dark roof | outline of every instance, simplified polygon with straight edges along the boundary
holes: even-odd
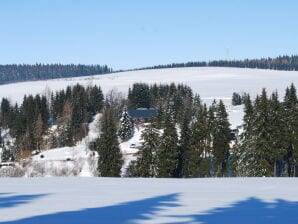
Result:
[[[137,109],[128,109],[128,113],[131,118],[149,118],[157,115],[157,110],[153,108],[145,109],[147,108],[142,109],[144,108],[141,108]]]

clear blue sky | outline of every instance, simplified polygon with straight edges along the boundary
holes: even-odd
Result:
[[[107,64],[115,69],[124,69],[176,62],[218,59],[232,59],[255,58],[298,53],[298,0],[178,0],[70,0],[0,0],[0,64],[21,63],[68,63]]]

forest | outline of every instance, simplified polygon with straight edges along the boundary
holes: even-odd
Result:
[[[243,101],[245,114],[243,125],[239,127],[241,131],[236,138],[232,138],[228,114],[223,101],[213,101],[212,105],[207,105],[202,102],[199,95],[193,93],[190,87],[182,84],[156,84],[136,83],[129,89],[127,97],[112,90],[104,96],[99,85],[85,87],[80,85],[70,86],[64,90],[53,92],[48,96],[38,95],[25,95],[22,103],[13,105],[4,97],[1,102],[0,115],[1,131],[9,130],[13,142],[8,142],[1,139],[2,156],[2,162],[20,160],[34,150],[41,150],[74,145],[88,134],[88,125],[95,114],[102,113],[99,123],[100,131],[100,137],[88,145],[91,150],[97,151],[98,155],[97,167],[99,176],[114,177],[120,176],[120,171],[123,164],[123,160],[119,145],[132,137],[134,133],[135,122],[128,113],[128,109],[147,108],[155,108],[158,113],[143,125],[142,141],[134,160],[130,164],[127,170],[127,177],[167,177],[184,178],[207,177],[242,176],[252,177],[257,176],[295,176],[297,172],[298,150],[298,103],[296,89],[293,84],[286,88],[285,94],[281,100],[276,91],[268,95],[265,89],[253,99],[246,93]]]
[[[25,64],[12,64],[10,65],[0,65],[0,84],[4,84],[18,82],[27,81],[42,80],[60,78],[66,78],[82,76],[89,76],[93,75],[111,73],[113,70],[106,65],[100,66],[102,65],[85,65],[77,64],[79,65],[71,64],[65,64],[67,65],[59,64],[37,64],[33,65]]]

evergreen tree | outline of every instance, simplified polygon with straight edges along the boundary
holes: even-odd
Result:
[[[196,116],[195,121],[192,125],[191,138],[190,142],[191,147],[188,154],[186,154],[186,165],[184,171],[184,177],[203,177],[210,176],[210,172],[211,144],[211,129],[209,128],[208,111],[206,105],[200,105]]]
[[[146,127],[142,133],[141,137],[142,141],[142,144],[137,154],[137,160],[132,162],[128,169],[129,176],[138,177],[155,177],[157,172],[156,169],[157,169],[156,164],[156,152],[158,147],[159,137],[159,132],[151,125],[146,126]]]
[[[100,122],[101,132],[100,137],[96,141],[95,146],[97,150],[99,155],[98,164],[98,168],[99,176],[106,177],[119,177],[121,168],[123,163],[122,156],[120,151],[119,144],[117,136],[116,123],[113,113],[110,109],[106,109],[103,114]]]
[[[128,107],[124,107],[123,110],[122,115],[120,119],[120,127],[118,133],[118,134],[122,141],[123,140],[127,140],[133,136],[134,130],[134,126],[132,121],[128,113],[127,108]]]
[[[183,115],[181,127],[181,134],[178,148],[178,152],[177,163],[178,161],[177,168],[175,173],[175,177],[188,177],[187,170],[186,172],[187,167],[189,151],[191,150],[190,140],[191,136],[190,124],[192,116],[192,110],[191,106],[192,100],[193,99],[187,98],[183,105],[184,109],[183,110]]]
[[[269,103],[269,108],[270,108],[268,117],[269,131],[270,135],[267,137],[269,137],[268,142],[270,145],[271,150],[270,155],[270,160],[273,167],[273,176],[275,176],[280,175],[280,171],[278,175],[277,170],[277,164],[281,162],[281,160],[285,157],[287,144],[286,143],[286,126],[287,126],[285,122],[284,110],[281,103],[279,101],[277,92],[274,92],[271,97]]]
[[[241,147],[243,147],[242,153],[246,156],[243,159],[242,163],[245,164],[245,174],[248,176],[273,176],[273,167],[271,163],[271,148],[272,146],[270,141],[271,129],[269,121],[269,116],[270,112],[269,101],[267,97],[266,89],[263,89],[261,96],[256,98],[256,99],[249,127],[251,128],[248,133],[246,133],[245,139]]]
[[[216,109],[216,121],[215,119],[216,128],[214,133],[213,146],[213,153],[215,161],[216,176],[223,176],[227,174],[228,164],[229,150],[230,134],[230,130],[229,126],[230,126],[228,119],[228,115],[221,99]]]
[[[285,117],[287,126],[286,130],[287,152],[287,154],[285,158],[286,162],[286,175],[289,176],[293,176],[294,174],[295,165],[298,161],[298,107],[297,109],[298,103],[296,91],[296,88],[292,82],[291,87],[286,89],[286,93],[284,99],[284,103]]]
[[[240,137],[240,143],[239,141],[234,149],[233,158],[233,169],[236,175],[239,176],[250,176],[250,167],[247,165],[253,163],[253,159],[252,150],[250,150],[251,146],[252,145],[254,140],[252,137],[253,126],[252,123],[254,114],[254,110],[250,97],[250,95],[246,95],[248,96],[244,102],[244,106],[243,131]]]
[[[174,177],[177,166],[177,154],[178,138],[176,130],[175,125],[171,116],[168,114],[166,118],[164,131],[160,140],[160,144],[157,151],[156,156],[157,154],[157,177]]]

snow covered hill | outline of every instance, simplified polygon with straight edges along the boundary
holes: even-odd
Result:
[[[298,223],[298,193],[297,189],[298,179],[292,178],[229,178],[183,179],[102,178],[34,178],[30,179],[10,178],[0,178],[0,224],[31,224],[35,223],[42,224],[80,224],[117,223],[199,223],[218,224],[222,223],[233,224],[282,224],[286,223],[293,224]]]
[[[261,92],[261,88],[266,88],[270,91],[278,90],[283,95],[286,87],[292,83],[298,84],[298,71],[281,71],[254,69],[234,68],[212,67],[194,67],[192,68],[177,68],[133,71],[123,72],[110,74],[85,77],[81,77],[68,79],[58,79],[39,81],[24,82],[5,85],[0,85],[0,97],[7,97],[11,100],[20,102],[25,94],[43,94],[49,89],[54,91],[62,89],[69,85],[74,85],[79,83],[85,86],[95,84],[100,85],[104,93],[116,88],[119,91],[126,93],[129,87],[135,82],[158,83],[183,83],[189,85],[195,93],[199,93],[204,101],[210,101],[214,99],[225,99],[229,104],[233,92],[240,92],[245,91],[253,95]]]
[[[237,68],[207,67],[195,67],[191,68],[177,68],[133,71],[115,73],[111,74],[65,79],[57,79],[41,81],[36,81],[17,83],[0,86],[0,98],[5,97],[9,98],[13,102],[21,102],[25,94],[47,94],[51,91],[61,90],[65,88],[69,85],[74,85],[78,83],[85,86],[99,84],[105,94],[109,91],[115,89],[126,94],[129,87],[136,82],[143,82],[151,84],[156,83],[169,83],[173,82],[186,84],[190,86],[194,92],[199,94],[205,103],[210,104],[215,99],[222,99],[227,106],[230,117],[230,121],[233,127],[241,124],[243,115],[241,106],[235,107],[231,107],[231,98],[233,92],[245,92],[250,93],[252,97],[261,92],[262,88],[266,88],[270,94],[270,92],[277,90],[282,98],[286,87],[293,83],[298,86],[298,72],[294,71],[283,71]]]

